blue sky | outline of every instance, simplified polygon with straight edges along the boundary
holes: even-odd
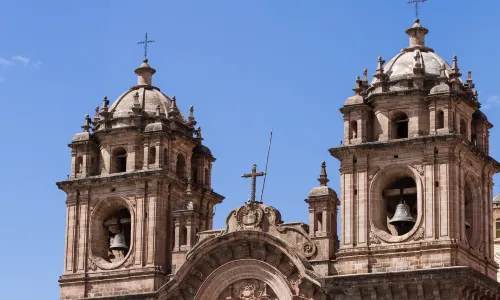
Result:
[[[3,1],[0,17],[0,84],[2,143],[0,148],[1,210],[0,229],[2,266],[0,270],[0,299],[57,299],[59,291],[57,280],[63,269],[65,221],[65,194],[57,189],[55,182],[64,180],[70,169],[70,151],[67,145],[83,123],[83,117],[101,103],[104,95],[113,100],[137,82],[133,70],[141,64],[143,49],[135,43],[143,39],[146,30],[155,42],[149,50],[150,65],[158,70],[152,82],[170,96],[176,95],[179,106],[185,113],[192,104],[207,144],[217,158],[212,181],[215,191],[227,197],[216,211],[215,226],[221,228],[230,210],[248,199],[250,182],[239,177],[256,162],[263,171],[270,129],[275,130],[264,201],[280,209],[285,221],[307,221],[307,209],[303,200],[317,182],[321,161],[326,160],[332,187],[339,191],[338,163],[326,151],[342,141],[342,120],[338,109],[352,93],[356,77],[367,67],[374,74],[379,54],[388,60],[409,44],[404,30],[413,24],[414,9],[403,0],[369,1],[305,1],[291,0],[221,1],[26,1]],[[498,34],[499,0],[483,0],[478,4],[469,0],[442,1],[430,0],[421,7],[421,23],[431,30],[426,43],[448,61],[457,54],[462,74],[471,70],[487,114],[493,124],[500,124],[500,92],[498,88],[500,57]],[[491,155],[499,159],[499,126],[491,130]]]

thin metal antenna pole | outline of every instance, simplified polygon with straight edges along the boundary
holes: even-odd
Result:
[[[271,129],[270,135],[270,139],[269,143],[267,156],[266,161],[266,165],[264,175],[260,200],[261,204],[263,201],[263,195],[266,181],[268,166],[269,159],[271,147],[272,141],[272,139],[273,133]]]

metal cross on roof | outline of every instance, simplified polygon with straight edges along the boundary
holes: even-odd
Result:
[[[243,174],[242,177],[245,178],[252,178],[251,195],[251,197],[249,201],[247,202],[251,203],[255,203],[256,202],[255,198],[256,194],[256,178],[265,175],[265,172],[257,172],[257,165],[255,164],[253,164],[251,173]]]
[[[144,44],[144,57],[146,60],[147,56],[147,52],[148,44],[151,43],[156,42],[153,40],[148,40],[148,35],[146,31],[145,40],[137,43],[138,44]]]
[[[420,3],[426,2],[428,0],[412,0],[407,2],[409,3],[407,4],[415,4],[416,18],[418,18],[419,14]]]

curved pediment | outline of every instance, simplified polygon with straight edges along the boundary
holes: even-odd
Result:
[[[266,233],[283,241],[290,247],[308,259],[313,259],[317,253],[317,246],[311,239],[309,235],[309,226],[303,223],[298,222],[292,223],[283,223],[280,212],[276,208],[257,202],[250,202],[232,211],[226,219],[226,229],[223,231],[211,231],[200,234],[200,239],[195,247],[191,252],[197,248],[202,247],[206,240],[236,232],[247,231],[247,232],[254,231]]]
[[[223,234],[211,239],[207,239],[189,253],[186,261],[179,270],[173,280],[164,287],[167,294],[172,295],[170,299],[200,299],[200,293],[204,295],[202,291],[213,291],[216,286],[220,293],[228,293],[232,285],[237,286],[231,295],[236,295],[239,288],[247,288],[251,290],[255,286],[254,293],[260,293],[265,284],[274,293],[284,293],[290,291],[289,296],[278,299],[320,299],[315,297],[323,294],[322,293],[317,277],[308,261],[300,254],[283,241],[266,233],[259,231],[237,231]],[[268,274],[275,274],[260,278],[263,273],[253,272],[252,266],[261,265],[260,270],[268,270]],[[218,278],[221,272],[225,275],[225,286],[220,286]],[[254,284],[243,284],[260,281],[260,285]],[[235,276],[226,276],[234,272]]]

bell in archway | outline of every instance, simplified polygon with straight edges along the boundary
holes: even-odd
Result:
[[[392,219],[388,222],[392,225],[397,226],[404,226],[408,224],[412,224],[416,222],[415,221],[411,215],[410,211],[410,207],[405,203],[403,199],[402,199],[396,208],[396,211]]]
[[[128,246],[126,245],[125,238],[122,232],[118,232],[114,237],[112,242],[110,246],[110,250],[121,250],[128,251]]]

